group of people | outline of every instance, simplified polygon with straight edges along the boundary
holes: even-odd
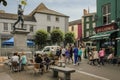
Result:
[[[105,60],[109,60],[113,58],[114,56],[114,52],[112,50],[107,57],[106,59],[106,53],[105,48],[100,48],[99,52],[98,50],[97,52],[96,48],[92,48],[92,49],[87,50],[88,58],[88,63],[91,65],[99,65],[97,66],[104,65],[105,64]]]
[[[75,66],[78,62],[78,66],[81,61],[81,57],[83,52],[81,48],[82,47],[79,47],[70,45],[65,48],[62,46],[61,48],[57,48],[56,53],[56,57],[57,55],[59,59],[65,61],[66,65],[68,63],[70,63],[70,60]],[[74,58],[73,59],[73,57],[74,57]]]
[[[46,67],[45,71],[48,71],[50,63],[51,62],[50,59],[47,54],[41,55],[43,54],[35,54],[34,57],[34,62],[39,64],[41,70],[41,74],[43,74],[44,70],[45,66]]]
[[[27,58],[24,52],[23,52],[20,54],[19,55],[16,51],[10,59],[11,65],[10,66],[13,71],[23,71],[24,69],[24,67],[27,63]]]

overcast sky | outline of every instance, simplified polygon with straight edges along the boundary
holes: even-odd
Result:
[[[25,8],[24,13],[26,15],[28,14],[36,8],[41,2],[45,4],[47,8],[48,7],[50,9],[51,9],[64,14],[70,17],[69,20],[69,21],[78,20],[76,19],[81,19],[81,17],[83,14],[83,9],[88,9],[89,7],[89,12],[96,12],[96,0],[27,0],[27,4]],[[13,13],[17,14],[17,9],[18,1],[20,0],[7,0],[8,4],[5,8],[4,6],[0,4],[0,10],[5,10],[5,12],[9,13]]]

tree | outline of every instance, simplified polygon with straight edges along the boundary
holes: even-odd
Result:
[[[39,50],[42,46],[43,48],[44,43],[45,45],[48,37],[48,33],[46,31],[42,30],[38,30],[35,35],[35,42],[37,46],[38,44],[38,48]]]
[[[65,34],[65,38],[64,39],[66,44],[68,43],[71,44],[69,43],[74,43],[75,38],[74,37],[74,33],[70,32],[68,32]]]
[[[51,41],[54,43],[61,43],[59,42],[63,41],[63,35],[62,31],[61,31],[57,29],[55,31],[54,29],[51,33]]]
[[[5,0],[0,0],[0,5],[1,3],[5,6],[7,6],[7,1]]]

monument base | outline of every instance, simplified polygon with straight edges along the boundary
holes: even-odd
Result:
[[[29,34],[29,32],[23,29],[15,29],[17,30],[10,32],[13,34],[14,40],[14,51],[20,52],[23,51],[27,51],[28,50],[27,45],[27,34]]]

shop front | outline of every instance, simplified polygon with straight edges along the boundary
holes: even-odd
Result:
[[[113,51],[115,56],[117,55],[117,42],[116,37],[117,39],[119,30],[117,25],[115,24],[117,23],[114,23],[110,24],[102,26],[96,27],[95,30],[96,34],[90,37],[91,40],[96,41],[97,45],[96,46],[99,51],[101,47],[102,48],[105,48],[106,54],[107,55],[109,55],[111,50]]]

